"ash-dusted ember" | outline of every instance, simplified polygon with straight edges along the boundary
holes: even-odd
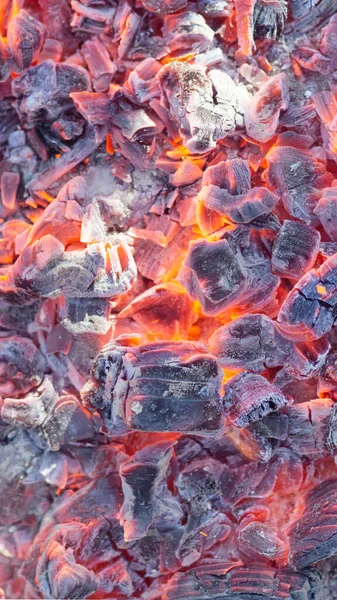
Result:
[[[337,0],[3,0],[0,4],[0,498],[0,599],[45,600],[336,600],[337,531]]]

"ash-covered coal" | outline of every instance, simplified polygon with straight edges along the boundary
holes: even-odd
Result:
[[[0,596],[5,599],[180,600],[337,600],[337,43],[337,5],[332,0],[5,0],[0,5]]]

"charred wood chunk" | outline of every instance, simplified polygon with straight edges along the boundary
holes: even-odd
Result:
[[[14,396],[25,393],[38,386],[41,382],[45,371],[46,363],[43,356],[31,339],[17,336],[6,337],[0,338],[0,363],[1,367],[0,374],[0,392],[3,397]]]
[[[313,377],[318,374],[325,362],[331,347],[329,341],[325,338],[321,338],[321,339],[310,342],[309,341],[295,344],[293,353],[291,355],[284,364],[285,370],[292,376],[299,379],[308,379]]]
[[[220,397],[222,373],[215,359],[207,353],[202,345],[189,342],[159,342],[127,349],[119,347],[112,343],[106,346],[95,360],[92,376],[92,381],[85,393],[88,402],[94,407],[102,410],[106,427],[112,431],[123,423],[132,429],[144,431],[159,431],[196,432],[202,435],[213,435],[222,429],[222,410]]]
[[[178,50],[180,52],[186,49],[190,52],[202,52],[208,49],[212,44],[214,36],[214,32],[207,24],[203,16],[191,11],[187,11],[174,15],[170,15],[165,18],[163,30],[163,35],[167,46],[171,52]]]
[[[168,14],[177,12],[182,9],[186,7],[187,3],[187,0],[142,0],[142,5],[149,11],[155,13]]]
[[[257,1],[254,7],[253,21],[254,25],[254,30],[253,34],[254,40],[275,40],[281,36],[283,32],[285,23],[287,16],[287,4],[285,0],[273,0],[272,2],[263,0],[257,0]]]
[[[251,138],[260,142],[265,142],[271,139],[275,133],[278,125],[281,110],[287,110],[289,103],[289,98],[285,75],[281,74],[271,78],[265,83],[254,97],[252,101],[247,104],[245,115],[245,125],[247,133]]]
[[[252,564],[245,566],[232,562],[214,563],[216,564],[202,565],[185,573],[177,573],[168,581],[163,600],[189,600],[192,596],[200,600],[217,600],[221,598],[232,600],[256,600],[277,600],[280,596],[287,600],[295,600],[299,598],[306,600],[311,600],[316,592],[320,593],[321,583],[319,576],[312,577],[286,569],[276,569],[264,564]]]
[[[289,0],[289,6],[291,17],[294,19],[299,19],[309,13],[311,9],[319,3],[319,0]]]
[[[222,240],[215,242],[209,242],[205,240],[199,240],[190,244],[189,251],[179,274],[179,280],[186,289],[191,299],[198,300],[201,304],[204,315],[215,315],[220,314],[229,306],[233,305],[241,295],[246,287],[246,275],[244,267],[235,255],[227,240]]]
[[[185,144],[191,152],[196,153],[208,152],[216,146],[216,141],[235,131],[236,125],[243,122],[242,111],[242,89],[237,87],[227,74],[217,69],[212,69],[207,76],[204,67],[193,66],[185,62],[179,62],[175,61],[162,68],[158,75],[162,89],[162,104],[166,105],[179,128]]]
[[[320,233],[308,225],[294,221],[285,220],[276,238],[272,254],[272,268],[274,272],[282,276],[297,279],[301,278],[313,265],[317,257],[320,244]]]
[[[318,219],[314,211],[317,203],[317,189],[322,189],[332,182],[332,174],[328,173],[324,164],[312,155],[310,151],[298,149],[288,146],[274,146],[268,153],[266,157],[268,168],[265,174],[267,182],[280,194],[284,205],[289,214],[305,223],[316,226],[318,223]]]
[[[89,411],[83,408],[75,396],[68,395],[60,397],[53,408],[49,417],[44,422],[42,428],[44,434],[47,440],[49,447],[54,451],[58,450],[60,446],[66,443],[75,443],[82,440],[90,440],[94,434],[94,426]]]
[[[318,202],[314,210],[315,214],[317,215],[325,231],[329,237],[333,242],[337,242],[337,188],[333,187],[323,190],[321,199]]]
[[[281,334],[275,322],[265,315],[255,314],[249,314],[238,318],[215,331],[209,341],[209,347],[211,351],[218,359],[223,368],[246,369],[258,373],[270,368],[283,365],[287,359],[293,352],[293,344]]]
[[[21,9],[15,17],[9,23],[7,34],[8,47],[14,59],[14,68],[15,72],[20,72],[30,67],[37,54],[40,52],[46,36],[46,28],[41,22],[37,20],[25,10]]]
[[[165,519],[165,514],[170,510],[169,505],[173,509],[174,500],[167,487],[166,479],[170,461],[173,455],[172,450],[173,442],[162,442],[157,444],[149,445],[137,452],[128,460],[121,465],[120,470],[124,500],[120,515],[120,520],[124,527],[124,540],[129,541],[137,540],[145,536],[148,530],[155,520],[160,518]],[[179,520],[180,514],[178,502],[176,516]]]
[[[322,482],[310,492],[307,496],[303,514],[291,529],[289,534],[290,540],[290,559],[291,563],[297,569],[301,569],[317,563],[317,562],[336,555],[337,551],[337,511],[336,507],[337,485],[337,480],[332,479]]]
[[[90,90],[90,81],[87,73],[83,68],[64,63],[55,63],[50,59],[38,65],[31,67],[25,72],[14,80],[13,85],[13,93],[17,100],[15,104],[16,109],[22,121],[30,124],[41,120],[41,116],[48,121],[55,121],[60,115],[73,107],[73,102],[69,95],[70,93]]]
[[[224,401],[224,407],[225,415],[232,424],[237,427],[244,427],[261,419],[285,406],[289,403],[290,398],[286,396],[275,386],[271,384],[262,376],[246,372],[242,372],[229,380],[225,386]]]
[[[60,298],[58,311],[60,320],[63,326],[69,331],[74,334],[93,333],[93,334],[102,335],[106,334],[110,328],[109,316],[111,311],[111,305],[108,300],[97,298],[66,298],[63,303]]]
[[[328,398],[323,398],[304,402],[286,408],[284,412],[288,418],[288,433],[286,445],[299,455],[317,458],[327,455],[335,450],[337,440],[336,431],[336,415],[335,404]]]
[[[291,335],[301,340],[319,338],[328,333],[334,324],[337,299],[337,254],[329,258],[317,269],[313,269],[307,273],[302,277],[288,294],[282,305],[278,316],[278,320],[282,329]]]
[[[285,543],[279,536],[276,530],[268,523],[262,523],[255,520],[240,528],[238,539],[239,543],[239,547],[242,552],[250,557],[263,556],[273,560],[284,559],[286,554],[287,548]]]
[[[1,410],[1,417],[5,422],[15,426],[22,425],[28,428],[41,426],[52,410],[58,398],[57,394],[50,380],[46,378],[36,391],[27,394],[25,398],[16,399],[8,397],[5,398]]]

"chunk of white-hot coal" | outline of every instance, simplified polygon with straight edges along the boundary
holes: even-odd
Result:
[[[278,320],[282,329],[295,338],[302,340],[319,338],[328,333],[334,324],[337,301],[337,255],[334,255],[325,260],[321,266],[306,273],[296,284],[286,297],[279,311]]]
[[[182,514],[181,507],[167,487],[167,480],[170,462],[173,457],[173,441],[163,442],[149,445],[135,453],[132,457],[121,465],[120,471],[124,500],[120,514],[120,520],[124,527],[124,535],[125,541],[132,541],[144,537],[152,524],[157,520],[170,522],[180,521]]]
[[[245,93],[245,88],[236,86],[228,74],[218,69],[211,69],[207,75],[203,67],[189,65],[188,63],[175,61],[162,68],[158,75],[160,79],[162,90],[162,102],[169,110],[172,117],[176,122],[179,128],[185,144],[192,153],[204,153],[214,148],[218,140],[234,132],[238,125],[243,125],[243,106],[247,97]]]
[[[285,277],[297,279],[301,278],[305,273],[313,267],[318,254],[321,237],[319,232],[306,224],[293,221],[285,220],[277,236],[273,247],[272,256],[272,266],[273,272]]]
[[[291,528],[289,533],[290,541],[290,562],[297,569],[301,569],[315,564],[322,560],[336,555],[337,551],[337,510],[336,506],[337,484],[337,479],[328,479],[313,489],[306,497],[303,514]]]
[[[221,388],[222,372],[214,357],[208,354],[203,345],[190,342],[161,342],[132,347],[118,346],[118,340],[108,344],[95,359],[91,382],[83,389],[83,396],[87,403],[101,413],[108,432],[113,433],[126,428],[144,431],[169,431],[197,433],[205,436],[216,435],[221,432],[223,422],[221,396]]]
[[[246,369],[258,373],[262,372],[269,368],[282,366],[293,353],[293,343],[283,336],[274,321],[265,315],[257,314],[249,314],[238,318],[217,329],[210,338],[209,343],[210,350],[218,359],[223,368]]]
[[[189,600],[192,596],[202,600],[218,600],[219,597],[230,600],[255,600],[255,598],[273,600],[277,600],[282,594],[286,600],[295,600],[301,596],[304,600],[310,600],[317,591],[318,595],[323,586],[319,576],[313,576],[297,573],[288,569],[276,569],[264,564],[253,564],[246,566],[241,566],[229,561],[205,565],[201,565],[197,568],[191,570],[187,573],[178,573],[173,576],[168,583],[163,596],[164,600]]]
[[[232,424],[237,427],[244,427],[261,419],[271,413],[278,410],[291,402],[291,398],[286,396],[275,386],[269,383],[269,381],[260,375],[244,372],[242,372],[229,380],[226,384],[223,398],[225,415]]]
[[[284,74],[280,74],[269,79],[260,89],[251,102],[247,103],[245,114],[245,125],[247,133],[251,138],[259,142],[265,142],[271,139],[275,133],[279,122],[280,112],[287,109],[289,104],[289,96],[287,86],[286,78]]]
[[[276,206],[279,200],[278,196],[264,187],[257,187],[251,188],[251,179],[249,166],[247,161],[238,158],[221,162],[214,166],[208,167],[204,173],[202,183],[202,188],[198,196],[198,200],[206,211],[202,212],[197,215],[199,224],[202,231],[204,230],[203,224],[203,220],[209,221],[209,211],[213,211],[219,215],[225,217],[235,223],[251,223],[255,219],[265,215],[269,215]]]

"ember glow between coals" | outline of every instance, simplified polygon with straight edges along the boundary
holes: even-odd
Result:
[[[191,600],[332,600],[337,598],[337,325],[337,5],[331,0],[1,0],[0,19],[0,599]]]

